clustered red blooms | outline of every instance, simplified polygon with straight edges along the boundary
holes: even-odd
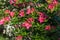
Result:
[[[45,31],[46,30],[50,31],[52,29],[56,29],[56,26],[50,25],[46,25],[45,27]]]
[[[33,6],[33,4],[34,3],[30,2],[19,3],[19,0],[9,0],[9,3],[14,6],[17,7],[23,7],[27,5],[29,5]]]
[[[32,25],[31,23],[35,20],[32,18],[28,18],[25,22],[21,23],[23,24],[21,25],[27,29],[28,29],[33,26]]]
[[[34,12],[34,8],[29,8],[26,10],[26,14],[30,14]],[[23,9],[19,11],[19,15],[20,17],[24,17],[25,15],[24,10]]]
[[[5,12],[5,14],[9,14],[9,16],[7,16],[1,19],[0,21],[0,25],[2,25],[6,22],[9,22],[10,21],[10,17],[13,17],[15,14],[16,13],[9,10],[5,10],[4,14]]]
[[[12,17],[14,17],[15,13],[16,12],[11,12],[8,14]]]
[[[18,0],[9,0],[9,2],[12,6],[13,3],[13,6],[17,6],[16,3]]]
[[[52,3],[51,2],[48,6],[48,10],[49,8],[50,10],[54,9],[54,7],[58,4],[57,0],[53,0]]]
[[[12,17],[15,15],[15,12],[9,10],[5,10],[5,12],[3,13],[8,14]]]
[[[45,21],[47,17],[43,12],[39,12],[39,16],[38,21],[41,23],[45,22]]]
[[[28,8],[26,14],[30,14],[34,12],[34,8]]]
[[[27,29],[28,29],[33,26],[32,25],[32,24],[29,23],[25,21],[26,22],[23,22],[22,26],[26,28]]]
[[[15,40],[22,40],[23,37],[20,35],[18,36],[17,36]]]
[[[19,11],[19,15],[20,17],[24,17],[25,16],[24,11],[23,9]]]
[[[29,23],[31,23],[35,20],[32,18],[28,18],[27,21]]]
[[[26,22],[22,23],[24,24],[22,25],[28,29],[33,25],[31,24],[33,20],[33,18],[28,18]],[[5,12],[5,14],[9,14],[9,16],[13,18],[15,14],[15,12],[9,10],[5,10],[4,14]],[[26,14],[30,14],[34,12],[34,8],[30,8],[26,10]],[[19,11],[19,15],[20,17],[24,17],[25,15],[25,13],[23,9]],[[6,19],[8,21],[9,21],[9,17],[5,17],[7,18],[3,18]],[[1,21],[0,23],[2,24],[0,25],[4,24],[4,21]]]
[[[0,21],[0,25],[2,25],[6,22],[10,21],[10,17],[7,16],[7,17],[2,18]]]
[[[5,21],[9,21],[10,19],[10,17],[14,17],[15,13],[15,12],[9,10],[5,10],[5,14],[9,14],[9,16],[8,17],[4,17],[4,18],[0,20],[0,25],[4,24]],[[33,18],[29,18],[24,22],[23,22],[22,26],[23,26],[28,29],[33,25],[31,24],[34,19]],[[45,22],[46,18],[47,20],[47,15],[46,17],[45,13],[41,12],[37,13],[39,14],[38,21],[41,23]],[[56,4],[57,6],[58,2],[56,0],[52,0],[54,1],[48,5],[48,6],[49,9],[53,9]],[[28,8],[27,7],[26,14],[30,14],[34,12],[35,10],[33,7],[32,8]],[[19,11],[19,15],[20,17],[24,17],[25,15],[25,13],[23,9]],[[10,4],[12,4],[18,0],[10,0]]]
[[[5,10],[4,14],[5,12],[5,14],[9,14],[9,16],[7,16],[1,19],[0,21],[0,25],[2,25],[6,22],[9,22],[11,20],[11,16],[13,18],[15,14],[15,12],[9,10]],[[27,29],[30,29],[32,26],[32,22],[34,22],[34,18],[30,18],[32,17],[29,18],[25,20],[27,21],[25,21],[21,24],[22,26],[23,27]],[[47,15],[46,16],[44,12],[38,12],[39,15],[38,20],[40,23],[46,22],[44,21],[48,18]],[[53,2],[48,5],[48,9],[53,10],[51,9],[55,9],[53,8],[59,3],[55,0],[53,0]],[[26,13],[27,14],[29,15],[30,14],[34,12],[35,10],[33,7],[31,8],[27,8]],[[18,17],[24,17],[25,15],[25,13],[23,9],[20,10],[18,15],[20,16]],[[51,30],[51,26],[50,25],[46,25],[45,28],[45,30]],[[16,3],[17,0],[10,0],[10,4],[11,4]],[[22,36],[18,36],[17,35],[16,40],[22,40]],[[16,4],[14,4],[14,5],[15,5]],[[39,6],[40,6],[40,5],[39,4]]]

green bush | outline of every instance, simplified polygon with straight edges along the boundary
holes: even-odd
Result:
[[[60,32],[59,28],[60,30],[60,24],[59,26],[60,22],[60,17],[58,16],[59,14],[58,10],[59,12],[60,9],[60,5],[59,0],[58,1],[56,0],[0,0],[0,31],[1,37],[0,35],[0,40],[59,40],[60,36]]]

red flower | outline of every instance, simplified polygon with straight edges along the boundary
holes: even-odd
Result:
[[[31,13],[32,13],[36,10],[34,8],[31,8]]]
[[[41,23],[45,22],[46,19],[41,17],[40,18],[39,16],[38,21]]]
[[[25,21],[25,22],[21,25],[27,29],[28,29],[33,25]]]
[[[4,17],[5,21],[10,21],[10,17],[5,17],[5,19]]]
[[[4,12],[6,13],[10,13],[10,10],[5,10]]]
[[[56,5],[58,4],[58,1],[57,0],[53,0],[53,4]]]
[[[38,21],[41,23],[45,22],[45,21],[47,17],[43,12],[38,12],[39,16]]]
[[[3,25],[5,20],[4,18],[0,20],[0,25]]]
[[[39,16],[44,16],[46,15],[42,12],[38,12]]]
[[[21,10],[20,9],[19,16],[24,17],[25,16],[24,11],[25,10]]]
[[[31,10],[32,9],[28,8],[26,14],[31,14]]]
[[[22,36],[20,35],[16,37],[16,40],[22,40]]]
[[[54,9],[54,5],[53,4],[49,4],[48,6],[48,10],[49,8],[50,10]]]
[[[53,0],[53,2],[52,3],[48,5],[48,7],[50,10],[54,9],[54,7],[58,4],[57,0]]]
[[[10,17],[4,17],[4,18],[0,20],[0,25],[3,25],[6,21],[10,21]]]
[[[12,18],[15,14],[15,12],[11,12],[9,13]]]
[[[51,26],[49,25],[48,24],[45,28],[45,30],[51,30]]]
[[[15,2],[12,0],[10,0],[9,3],[12,4]]]
[[[34,12],[35,9],[33,8],[28,8],[26,14],[30,14]]]
[[[15,4],[13,4],[13,6],[18,6]]]
[[[27,21],[29,23],[31,23],[35,20],[32,18],[28,18]]]
[[[17,1],[18,0],[14,0],[15,4]]]

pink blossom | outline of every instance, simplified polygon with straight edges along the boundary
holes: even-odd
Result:
[[[38,12],[39,16],[38,21],[41,23],[45,22],[46,18],[49,18],[42,12]]]
[[[48,9],[52,10],[54,7],[54,5],[53,4],[49,4],[48,7]]]
[[[31,13],[32,13],[36,10],[34,8],[31,8]]]
[[[32,18],[28,18],[27,21],[29,23],[31,23],[35,20]]]
[[[49,25],[48,24],[45,28],[45,30],[51,30],[51,26]]]
[[[29,29],[32,25],[29,23],[25,21],[25,22],[21,25],[27,29]]]
[[[50,10],[54,9],[54,8],[58,3],[58,1],[57,0],[53,0],[53,2],[52,3],[48,5],[48,7]]]
[[[10,10],[5,10],[4,12],[6,13],[10,13]]]
[[[10,17],[4,17],[4,18],[0,20],[0,25],[3,25],[6,21],[10,21]]]
[[[30,14],[34,12],[35,10],[33,7],[32,8],[28,8],[26,14]]]
[[[42,12],[38,12],[39,16],[44,16],[46,15]]]
[[[4,18],[0,20],[0,25],[3,25],[5,20],[4,19]]]
[[[18,6],[15,4],[13,4],[13,6]]]
[[[14,0],[15,4],[17,1],[18,0]]]
[[[9,3],[12,4],[15,2],[12,0],[10,0]]]
[[[25,10],[21,10],[20,9],[19,16],[24,17],[25,16],[24,11]]]
[[[34,12],[35,9],[33,8],[28,8],[26,14],[30,14]]]
[[[22,36],[20,35],[18,36],[17,36],[15,40],[22,40]]]
[[[28,8],[26,14],[31,14],[31,10],[32,9]]]
[[[10,17],[5,17],[5,19],[4,17],[5,21],[10,21]]]
[[[53,4],[56,5],[58,4],[58,1],[57,0],[53,0]]]
[[[45,22],[46,19],[41,17],[40,18],[39,16],[38,21],[41,23]]]
[[[9,13],[12,18],[15,14],[15,12],[11,12]]]

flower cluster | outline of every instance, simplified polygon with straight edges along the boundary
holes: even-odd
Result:
[[[41,23],[45,22],[45,21],[47,17],[43,12],[39,12],[39,16],[38,21]]]
[[[2,31],[3,36],[6,35],[6,37],[11,39],[12,40],[57,40],[57,36],[54,34],[57,34],[56,31],[58,27],[56,26],[58,26],[58,22],[56,21],[54,17],[56,16],[57,10],[58,12],[60,5],[59,7],[59,3],[58,0],[44,0],[46,1],[42,0],[9,0],[7,1],[8,0],[4,1],[5,3],[4,2],[0,9],[0,26],[4,26],[3,29],[3,33]],[[1,2],[2,4],[2,1]]]
[[[32,25],[31,23],[35,20],[32,18],[28,18],[27,21],[23,22],[22,26],[25,27],[27,28],[25,29],[28,29],[33,26]]]
[[[56,0],[53,0],[48,6],[49,9],[52,10],[55,8],[58,3]]]

